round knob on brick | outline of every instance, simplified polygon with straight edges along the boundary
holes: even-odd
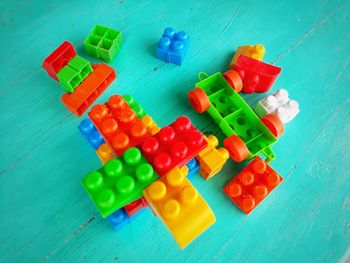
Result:
[[[266,170],[266,163],[261,159],[260,158],[256,158],[251,165],[252,170],[256,173],[259,174],[263,174]]]
[[[102,208],[107,208],[113,205],[113,204],[115,200],[115,195],[112,190],[108,189],[107,189],[103,191],[98,195],[96,202],[97,200],[97,205]]]
[[[116,187],[119,193],[123,195],[127,195],[131,193],[134,189],[135,187],[135,183],[134,179],[130,176],[121,176],[118,180],[116,186]]]
[[[179,202],[174,199],[169,199],[164,205],[162,211],[163,215],[168,218],[173,218],[177,217],[180,213],[181,207],[179,203]]]
[[[172,160],[169,154],[165,153],[166,152],[162,152],[158,154],[157,154],[154,159],[154,165],[157,169],[156,170],[164,171],[168,169],[170,167]]]
[[[103,104],[100,104],[93,106],[89,114],[92,119],[98,122],[99,122],[103,119],[108,115],[108,108]]]
[[[181,191],[180,196],[182,202],[189,205],[192,204],[194,204],[198,197],[198,193],[194,187],[188,186]]]
[[[142,143],[142,149],[144,153],[149,154],[153,154],[157,152],[159,148],[159,143],[157,139],[153,137],[151,137],[147,139]]]
[[[160,181],[155,181],[157,182],[152,183],[146,190],[152,200],[156,201],[160,200],[165,197],[166,193],[166,187],[164,183]]]
[[[255,199],[251,196],[247,196],[245,197],[244,197],[241,204],[242,208],[245,212],[249,212],[254,209],[254,208],[256,204]]]
[[[254,181],[254,176],[251,172],[247,171],[242,171],[244,172],[241,172],[239,176],[239,180],[242,184],[246,186],[251,185]]]
[[[121,161],[117,159],[113,159],[109,161],[108,161],[104,167],[104,171],[106,172],[107,176],[112,177],[116,177],[120,175],[122,171],[123,167],[123,165]]]
[[[145,182],[147,183],[153,176],[154,172],[153,168],[150,164],[146,163],[139,165],[136,170],[136,176],[140,182]]]
[[[123,97],[119,95],[114,95],[110,97],[108,101],[108,106],[112,109],[120,109],[126,106],[126,103]]]
[[[169,48],[171,44],[171,39],[168,37],[162,37],[159,42],[159,47],[162,49],[169,49]]]
[[[179,116],[175,122],[175,125],[174,125],[177,132],[181,132],[186,131],[190,129],[191,129],[192,125],[191,121],[188,117],[184,116]]]
[[[118,130],[118,122],[113,118],[107,118],[102,124],[101,129],[102,133],[108,135],[112,134]]]
[[[186,157],[187,153],[188,153],[188,149],[187,145],[183,142],[178,142],[174,144],[171,150],[171,153],[173,157],[178,158],[182,158]]]
[[[232,185],[231,183],[227,189],[227,194],[231,197],[236,198],[234,197],[239,197],[242,193],[242,188],[240,184],[236,183],[232,183]]]
[[[89,173],[84,180],[84,183],[87,188],[92,191],[98,190],[103,184],[103,178],[102,174],[96,171]]]
[[[263,199],[268,193],[268,188],[267,190],[266,186],[260,185],[258,185],[254,187],[253,192],[254,197],[259,199]]]
[[[114,149],[118,151],[121,151],[125,149],[129,146],[130,141],[128,135],[124,133],[118,133],[113,139],[112,144]]]
[[[165,143],[167,143],[173,141],[176,135],[176,134],[173,128],[169,126],[165,127],[163,127],[159,132],[159,140]]]

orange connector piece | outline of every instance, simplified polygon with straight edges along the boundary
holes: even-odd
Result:
[[[159,132],[160,129],[156,123],[151,116],[147,115],[146,115],[142,117],[141,120],[144,125],[151,134],[152,136]]]
[[[114,158],[113,155],[113,151],[110,146],[106,143],[104,143],[100,145],[96,151],[97,156],[98,156],[101,161],[103,167],[109,160],[110,160]]]
[[[107,88],[116,78],[116,74],[114,69],[106,64],[104,62],[100,64],[92,64],[93,72],[75,89],[73,93],[66,93],[62,95],[61,100],[66,107],[70,111],[80,117],[87,109]]]
[[[263,160],[258,156],[250,163],[230,182],[225,186],[224,191],[235,204],[248,215],[279,183],[283,181],[283,178],[275,171]]]
[[[233,58],[230,64],[230,69],[234,69],[233,68],[237,61],[240,55],[244,55],[251,58],[261,61],[262,60],[265,53],[265,48],[262,44],[258,44],[254,46],[250,45],[244,46],[240,46],[235,53]]]
[[[144,190],[144,196],[151,207],[156,214],[160,218],[170,231],[181,248],[183,248],[193,241],[198,236],[213,224],[214,224],[216,219],[211,209],[195,188],[186,177],[188,170],[187,166],[180,169],[176,167],[171,170],[166,174],[153,183]]]
[[[214,147],[218,146],[218,141],[216,137],[212,135],[207,136],[209,137],[205,137],[206,141],[208,142],[208,146],[200,152],[199,153],[196,157],[198,161],[200,166],[200,170],[199,172],[204,178],[208,180],[220,171],[226,162],[229,158],[229,154],[227,150],[225,148],[221,148],[217,149]]]

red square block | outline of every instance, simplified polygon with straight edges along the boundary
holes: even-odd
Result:
[[[137,213],[139,211],[144,208],[147,208],[148,206],[148,204],[146,200],[145,201],[144,197],[143,197],[139,199],[134,201],[129,204],[123,207],[129,216],[130,217],[131,217]]]
[[[250,93],[257,92],[261,93],[266,92],[270,89],[274,82],[277,78],[281,71],[281,68],[274,66],[252,58],[242,55],[241,55],[233,68],[234,70],[238,72],[243,82],[243,93]]]
[[[224,191],[235,204],[248,215],[279,183],[283,181],[283,178],[275,171],[263,160],[258,156],[250,163],[230,182],[225,186]]]
[[[137,116],[136,114],[129,106],[122,96],[118,95],[114,95],[109,98],[108,103],[95,105],[88,114],[90,118],[105,140],[113,149],[117,157],[123,154],[125,150],[138,145],[151,136],[151,135],[147,128]]]
[[[116,78],[116,74],[114,69],[106,64],[102,63],[100,64],[92,64],[93,72],[87,76],[85,80],[75,89],[73,93],[66,93],[62,95],[61,100],[68,110],[77,115],[77,116],[81,116],[92,104],[108,87]]]
[[[43,61],[42,66],[47,72],[49,76],[58,81],[56,74],[60,70],[69,63],[69,62],[72,58],[76,56],[76,52],[73,46],[70,42],[66,41],[65,41],[56,49]]]
[[[188,117],[182,116],[169,126],[164,127],[155,135],[149,138],[142,143],[140,148],[145,157],[154,168],[160,176],[162,176],[176,166],[180,167],[184,166],[187,162],[193,158],[203,149],[207,146],[207,142],[204,138],[203,134],[194,127]]]

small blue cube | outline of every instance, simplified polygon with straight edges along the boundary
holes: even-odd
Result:
[[[119,230],[125,226],[125,225],[130,223],[129,217],[124,209],[125,208],[121,208],[109,216],[108,215],[108,220],[111,224],[114,230],[118,231]]]
[[[186,32],[182,31],[176,33],[173,28],[165,28],[163,35],[158,44],[156,53],[156,57],[161,60],[165,61],[165,62],[174,64],[181,65],[183,61],[188,48],[189,42],[189,38]]]
[[[80,124],[78,128],[83,136],[88,142],[95,150],[102,144],[105,142],[103,138],[92,122],[92,121],[88,119],[84,119]]]

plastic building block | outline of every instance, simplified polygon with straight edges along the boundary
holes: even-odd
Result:
[[[151,116],[147,115],[145,116],[143,116],[141,120],[142,122],[151,134],[152,136],[156,134],[160,131],[160,129],[157,125],[156,123]]]
[[[48,75],[57,81],[58,81],[58,79],[56,75],[58,71],[59,71],[65,66],[66,66],[71,59],[76,56],[76,52],[72,44],[67,41],[64,41],[61,45],[52,52],[43,62],[42,67],[47,71]]]
[[[295,118],[299,111],[299,104],[294,100],[289,99],[288,91],[284,89],[280,89],[275,93],[264,98],[258,102],[255,108],[255,111],[260,118],[268,114],[275,113],[283,123],[287,123]]]
[[[113,213],[109,216],[108,215],[108,220],[111,224],[114,230],[118,231],[118,230],[122,229],[125,225],[130,223],[130,220],[128,215],[124,209],[125,208],[121,208]]]
[[[123,97],[124,99],[128,104],[135,112],[137,116],[141,119],[143,117],[147,115],[147,114],[139,103],[130,95],[124,95]]]
[[[57,73],[57,77],[61,85],[65,90],[69,92],[73,92],[76,87],[92,72],[92,68],[90,62],[87,60],[79,56],[75,56],[74,58],[70,60],[70,62]]]
[[[183,61],[188,48],[189,42],[189,38],[187,34],[183,31],[176,33],[174,29],[170,28],[165,28],[163,35],[158,44],[156,52],[156,57],[161,60],[165,61],[165,62],[174,64],[181,65]]]
[[[188,170],[187,166],[180,169],[176,167],[144,190],[144,196],[155,213],[163,222],[174,237],[181,248],[186,246],[215,222],[215,216],[208,205],[195,188],[186,177]]]
[[[96,151],[97,156],[98,156],[101,161],[102,165],[105,165],[108,161],[113,159],[114,158],[113,154],[113,150],[111,148],[107,143],[104,143],[100,145]]]
[[[265,48],[262,44],[258,44],[254,46],[253,45],[241,46],[237,49],[232,60],[230,64],[230,68],[233,68],[237,61],[240,55],[244,55],[260,61],[262,60],[265,53]]]
[[[204,178],[208,180],[220,171],[226,162],[229,158],[229,153],[225,148],[221,148],[217,149],[214,147],[218,146],[218,141],[216,137],[212,135],[209,136],[204,138],[208,141],[208,146],[200,152],[199,153],[196,157],[199,163],[200,167],[200,173]]]
[[[240,76],[243,82],[243,92],[248,94],[255,92],[261,93],[266,92],[270,89],[280,73],[281,72],[281,68],[274,66],[252,58],[242,55],[240,55],[236,63],[233,67],[233,70],[237,72]]]
[[[104,143],[104,141],[101,135],[97,130],[91,121],[92,120],[86,119],[85,119],[80,123],[79,127],[78,127],[81,133],[91,146],[96,150],[100,145]]]
[[[116,78],[116,74],[113,68],[106,64],[102,63],[99,65],[96,64],[92,65],[94,71],[75,89],[73,93],[66,93],[62,95],[61,100],[66,107],[70,111],[80,117],[92,103],[99,97]]]
[[[252,158],[262,152],[270,161],[274,159],[275,155],[270,147],[278,140],[258,117],[255,113],[236,91],[230,86],[221,73],[218,72],[210,76],[204,73],[200,73],[199,77],[201,81],[195,84],[196,88],[189,93],[190,102],[194,109],[198,111],[198,101],[206,100],[210,104],[206,110],[220,128],[224,134],[230,138],[226,142],[225,148],[229,150],[231,158],[237,162],[241,162],[246,158]]]
[[[118,209],[142,197],[143,195],[142,190],[158,178],[157,174],[149,163],[145,159],[138,148],[132,147],[125,151],[124,156],[108,161],[106,165],[97,171],[91,172],[83,179],[83,184],[86,190],[104,218],[108,216]]]
[[[120,49],[123,41],[121,32],[101,25],[96,25],[93,30],[84,41],[84,46],[86,53],[93,57],[102,59],[108,62],[113,60],[115,56]]]
[[[193,158],[203,149],[207,146],[207,142],[204,139],[203,134],[196,129],[192,124],[190,118],[183,116],[177,118],[177,120],[169,126],[164,127],[155,135],[147,139],[142,143],[140,148],[146,158],[151,164],[160,176],[162,176],[176,166],[180,167],[184,166],[187,162]]]
[[[138,213],[141,210],[148,207],[148,204],[146,200],[145,201],[144,197],[143,197],[139,199],[134,201],[129,204],[125,206],[124,207],[125,210],[129,217],[131,217]]]
[[[114,95],[109,98],[108,103],[95,105],[88,114],[90,118],[101,133],[105,140],[112,148],[116,156],[122,155],[124,151],[130,147],[136,146],[152,135],[137,116],[135,112],[131,109],[122,96],[118,95]]]
[[[283,178],[278,174],[265,162],[258,156],[247,166],[225,186],[224,191],[235,204],[244,212],[248,214],[276,187],[279,183],[283,181]]]
[[[186,165],[187,166],[189,171],[188,172],[187,178],[190,180],[197,174],[199,173],[200,167],[198,161],[194,158],[190,160]]]

